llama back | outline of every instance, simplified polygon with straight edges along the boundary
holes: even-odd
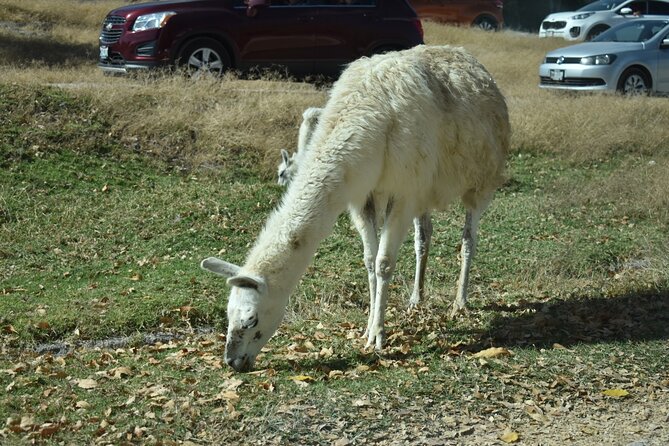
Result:
[[[323,180],[347,184],[349,201],[355,205],[363,202],[370,193],[390,196],[412,194],[416,199],[415,206],[424,208],[445,209],[455,199],[462,197],[467,201],[476,201],[480,190],[482,196],[502,184],[505,159],[508,149],[510,132],[506,104],[492,77],[478,61],[462,49],[448,46],[420,46],[409,50],[360,59],[347,68],[335,85],[312,138],[304,164],[313,164],[303,170],[309,181],[317,181],[316,177],[328,171]]]

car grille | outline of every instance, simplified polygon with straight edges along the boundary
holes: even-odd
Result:
[[[123,33],[123,29],[122,25],[124,25],[126,21],[124,17],[116,16],[107,16],[104,21],[102,26],[102,30],[100,36],[100,43],[105,44],[112,44],[118,42],[118,41]]]
[[[564,57],[560,63],[561,64],[580,64],[581,58],[579,57]],[[546,57],[545,59],[545,63],[558,63],[558,61],[559,57]]]
[[[540,85],[562,86],[585,87],[597,86],[601,86],[605,85],[605,80],[598,78],[566,78],[561,81],[552,80],[550,77],[540,76]]]
[[[566,26],[566,22],[564,21],[558,21],[552,22],[548,21],[544,21],[542,24],[542,28],[545,30],[552,29],[562,29]]]

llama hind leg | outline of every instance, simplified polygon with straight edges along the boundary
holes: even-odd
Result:
[[[415,231],[414,238],[414,242],[416,257],[416,263],[414,287],[409,303],[410,308],[416,307],[422,300],[424,293],[424,285],[427,262],[433,229],[430,213],[426,213],[419,217],[414,219],[414,227]]]
[[[374,303],[372,324],[368,327],[367,347],[373,346],[377,349],[382,349],[386,339],[384,326],[385,320],[385,311],[387,304],[388,290],[395,267],[399,249],[412,218],[396,210],[388,215],[381,234],[375,266],[376,274],[376,295]]]
[[[466,213],[465,222],[462,239],[461,254],[461,268],[455,300],[452,305],[450,316],[454,317],[466,308],[467,300],[467,291],[471,264],[475,254],[478,236],[478,228],[481,216],[487,207],[490,200],[485,200],[484,204],[473,209],[468,209]]]

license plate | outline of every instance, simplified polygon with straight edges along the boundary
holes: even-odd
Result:
[[[109,50],[107,46],[100,46],[99,51],[100,60],[101,59],[107,59],[108,57],[108,50]]]
[[[564,76],[565,70],[551,69],[550,72],[550,76],[551,80],[558,81],[562,81],[564,80]]]

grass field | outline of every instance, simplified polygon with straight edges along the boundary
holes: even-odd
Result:
[[[669,151],[667,98],[556,94],[537,88],[537,67],[546,51],[565,43],[510,31],[493,34],[426,23],[426,43],[464,45],[488,67],[507,98],[514,132],[508,179],[484,217],[470,284],[470,311],[453,321],[446,318],[459,270],[457,251],[464,214],[460,207],[437,216],[427,280],[427,302],[414,313],[405,310],[413,279],[413,245],[405,242],[390,298],[388,347],[382,352],[365,351],[362,337],[368,304],[361,243],[347,218],[341,217],[291,298],[285,322],[259,358],[256,373],[234,374],[223,363],[226,284],[198,269],[200,259],[215,254],[240,263],[282,192],[274,178],[280,148],[294,146],[302,110],[326,103],[327,89],[279,79],[190,80],[178,75],[142,77],[105,77],[95,68],[96,38],[104,14],[122,1],[76,1],[0,0],[0,389],[0,443],[5,444],[404,444],[621,444],[669,444]]]

